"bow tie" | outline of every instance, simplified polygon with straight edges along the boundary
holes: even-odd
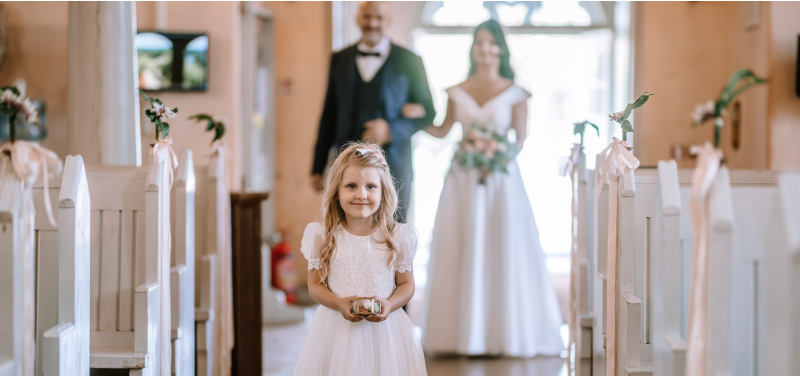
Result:
[[[366,52],[358,50],[356,50],[357,54],[357,56],[364,57],[378,57],[378,59],[381,55],[380,53],[376,52]]]

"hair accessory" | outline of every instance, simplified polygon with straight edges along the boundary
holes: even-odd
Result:
[[[374,154],[376,155],[380,162],[383,166],[388,167],[388,166],[385,161],[385,160],[381,154],[378,150],[372,149],[358,148],[360,149],[356,149],[356,150],[359,155]]]

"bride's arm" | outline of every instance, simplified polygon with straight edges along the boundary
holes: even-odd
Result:
[[[452,127],[455,121],[454,118],[454,104],[452,100],[448,99],[447,110],[445,118],[443,122],[440,126],[430,125],[424,130],[431,135],[438,138],[444,138],[448,134]]]
[[[527,99],[516,104],[512,108],[512,122],[511,127],[515,130],[516,138],[516,146],[517,152],[521,151],[527,136],[527,124],[528,110]]]

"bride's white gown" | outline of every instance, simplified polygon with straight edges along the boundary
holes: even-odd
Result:
[[[454,160],[445,180],[438,208],[432,242],[422,343],[424,350],[471,355],[485,354],[524,357],[539,355],[558,355],[564,348],[560,332],[562,320],[556,296],[547,271],[532,209],[517,165],[514,160],[507,166],[508,174],[497,172],[489,178],[486,185],[478,184],[480,173],[475,169],[463,167]],[[480,107],[466,91],[457,86],[447,90],[455,108],[455,119],[465,127],[475,123],[493,123],[499,133],[504,134],[511,125],[512,106],[529,98],[530,94],[515,84]]]

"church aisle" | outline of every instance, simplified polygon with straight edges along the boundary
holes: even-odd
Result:
[[[538,357],[531,359],[472,357],[426,357],[428,376],[557,376],[566,375],[566,366],[565,359],[554,357]],[[313,311],[308,309],[305,321],[294,325],[278,326],[265,326],[262,333],[263,343],[263,359],[262,376],[293,376],[295,364],[299,355],[313,316]]]

